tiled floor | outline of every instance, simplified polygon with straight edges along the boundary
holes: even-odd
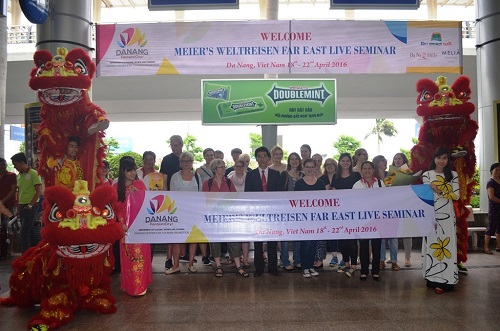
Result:
[[[454,292],[438,295],[426,288],[422,275],[419,252],[415,250],[412,255],[412,268],[403,268],[398,273],[389,269],[381,272],[382,280],[377,283],[370,278],[364,282],[359,281],[359,271],[352,280],[328,266],[329,255],[318,277],[304,279],[299,272],[285,273],[280,277],[265,274],[257,279],[252,276],[245,279],[234,275],[234,265],[224,267],[226,274],[220,279],[214,277],[213,268],[197,264],[198,274],[187,274],[187,264],[180,265],[185,272],[168,276],[163,274],[164,253],[156,253],[154,259],[154,282],[145,297],[133,298],[119,292],[119,275],[113,275],[113,292],[117,299],[118,312],[112,315],[101,315],[78,310],[72,322],[61,330],[236,330],[448,330],[494,330],[499,328],[500,322],[500,251],[491,256],[478,252],[470,252],[468,261],[469,275],[460,276],[460,281]],[[27,322],[36,309],[24,309],[0,307],[0,330],[24,330]],[[10,271],[9,263],[2,261],[0,265],[1,296],[6,296]],[[403,254],[400,250],[399,260],[403,260]]]

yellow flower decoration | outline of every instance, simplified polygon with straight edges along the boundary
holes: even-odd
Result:
[[[445,256],[448,259],[452,258],[451,257],[451,252],[445,247],[449,244],[450,240],[450,237],[446,237],[443,242],[439,236],[437,239],[438,243],[431,243],[430,248],[435,250],[433,254],[433,256],[438,258],[439,261],[442,261]]]
[[[453,188],[451,184],[447,182],[443,176],[439,175],[436,176],[437,179],[433,181],[432,180],[432,184],[435,184],[438,189],[442,192],[442,196],[447,199],[454,200],[458,199],[457,198],[456,194],[453,192]]]

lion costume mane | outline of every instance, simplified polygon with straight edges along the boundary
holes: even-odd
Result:
[[[115,300],[110,292],[111,274],[114,264],[114,259],[111,248],[113,243],[123,237],[124,232],[120,223],[116,222],[115,210],[117,201],[116,191],[109,186],[102,185],[89,194],[86,181],[77,181],[73,192],[64,187],[54,186],[46,189],[43,205],[43,217],[42,240],[37,246],[31,248],[13,262],[13,273],[10,278],[10,297],[0,299],[0,303],[7,306],[32,307],[36,304],[40,304],[40,309],[27,325],[32,330],[46,330],[60,327],[72,320],[74,312],[80,308],[107,314],[116,312]]]
[[[68,52],[66,48],[57,48],[57,54],[53,56],[49,51],[43,50],[36,51],[34,55],[35,68],[32,69],[29,85],[32,89],[38,91],[38,97],[42,105],[40,113],[42,121],[38,131],[39,141],[39,148],[41,152],[40,165],[38,171],[44,181],[45,186],[49,187],[55,184],[55,173],[54,168],[65,156],[69,136],[78,136],[81,140],[80,151],[78,159],[83,172],[83,177],[89,184],[90,191],[99,183],[98,174],[98,169],[105,156],[106,148],[103,141],[104,131],[109,125],[105,111],[90,101],[88,93],[96,68],[94,63],[86,52],[79,47]]]
[[[472,179],[475,171],[476,161],[474,143],[478,128],[477,122],[471,119],[470,115],[474,112],[475,106],[469,100],[471,96],[470,79],[465,76],[458,77],[452,86],[448,85],[446,77],[439,76],[435,82],[429,79],[422,79],[417,82],[417,114],[422,117],[423,123],[419,131],[418,142],[411,150],[411,168],[414,172],[428,170],[435,149],[439,147],[447,147],[452,153],[452,168],[458,175],[460,190],[460,199],[454,202],[457,222],[457,245],[458,263],[467,261],[467,243],[468,239],[467,228],[467,219],[469,212],[465,207],[470,201],[475,183]]]

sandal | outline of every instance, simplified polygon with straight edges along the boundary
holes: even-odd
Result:
[[[218,266],[215,271],[215,277],[219,277],[217,278],[223,277],[224,272],[223,271],[222,267],[220,266]]]
[[[379,269],[382,270],[386,268],[386,266],[385,261],[380,261],[380,264]]]
[[[395,262],[393,262],[392,265],[392,270],[395,271],[399,271],[400,269],[399,265]]]
[[[283,269],[288,272],[290,272],[294,270],[294,267],[290,265],[283,268]]]
[[[483,253],[490,255],[493,255],[493,252],[491,250],[487,249],[483,250]]]
[[[244,277],[248,277],[249,275],[244,269],[244,268],[240,266],[241,267],[236,268],[236,274],[239,276]]]

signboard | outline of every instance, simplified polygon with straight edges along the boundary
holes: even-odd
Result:
[[[330,0],[330,9],[385,9],[383,10],[392,9],[418,9],[420,4],[420,0]]]
[[[10,140],[17,141],[25,141],[25,130],[24,128],[12,125],[10,127]]]
[[[41,122],[40,111],[41,107],[41,103],[35,102],[36,103],[25,104],[25,152],[29,166],[36,170],[38,169],[41,152],[38,146],[38,130],[40,126]]]
[[[171,10],[191,10],[195,9],[199,10],[216,9],[239,9],[239,0],[148,0],[148,7],[150,11]]]
[[[30,22],[34,24],[43,24],[48,17],[49,7],[49,0],[19,0],[19,4],[23,13]]]
[[[270,80],[260,79],[258,80],[202,80],[202,121],[203,125],[266,124],[275,124],[279,125],[288,124],[336,124],[336,80]]]
[[[136,191],[128,200],[128,218],[125,222],[128,229],[124,240],[129,243],[183,243],[266,241],[389,238],[408,237],[419,237],[435,235],[435,217],[433,193],[429,185],[415,185],[373,189],[317,191],[255,192],[216,193],[161,191]]]
[[[184,74],[215,75],[238,74],[355,74],[378,73],[386,74],[417,73],[462,73],[462,45],[461,22],[347,21],[332,20],[306,21],[288,21],[203,22],[160,23],[97,25],[97,74],[101,76],[172,75]]]

